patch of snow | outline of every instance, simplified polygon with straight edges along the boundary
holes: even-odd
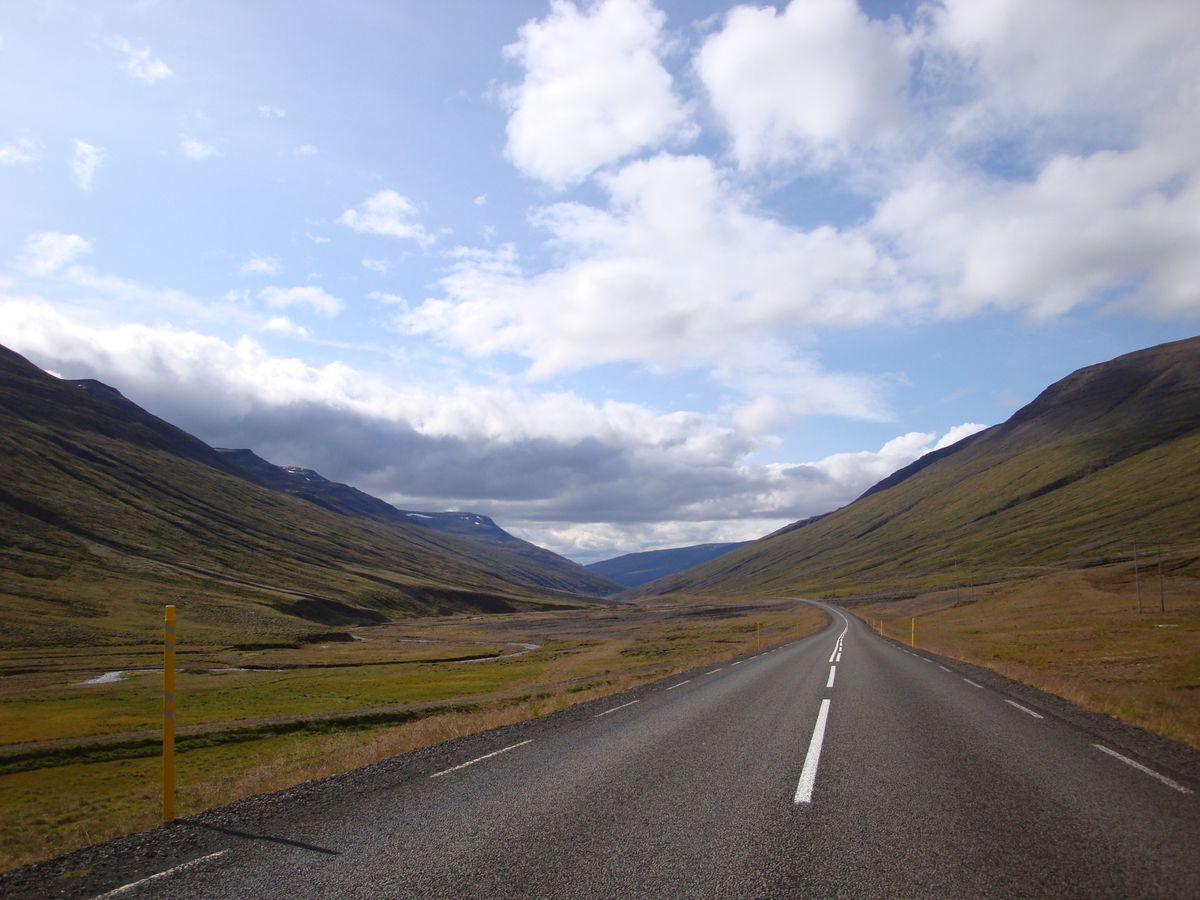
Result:
[[[435,518],[433,516],[419,513],[407,513],[407,516],[411,518],[431,519]]]

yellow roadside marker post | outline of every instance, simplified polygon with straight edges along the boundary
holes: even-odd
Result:
[[[911,626],[910,647],[915,648],[915,617],[911,617]]]
[[[175,666],[176,638],[176,609],[174,605],[166,605],[164,621],[163,715],[163,822],[171,822],[175,816],[175,761],[174,757],[176,677]]]

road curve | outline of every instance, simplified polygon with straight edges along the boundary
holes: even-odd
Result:
[[[188,820],[0,877],[3,896],[242,897],[641,897],[930,896],[1183,897],[1200,895],[1200,754],[1175,745],[1168,767],[1136,750],[1089,714],[1062,716],[1062,703],[980,671],[878,638],[858,620],[826,606],[831,618],[824,632],[771,651],[694,672],[538,720],[430,748],[335,778],[239,803]]]

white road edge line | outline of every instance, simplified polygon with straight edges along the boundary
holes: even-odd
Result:
[[[831,689],[834,685],[836,669],[836,665],[831,665],[828,679],[826,687]]]
[[[830,704],[830,700],[827,698],[822,701],[812,736],[794,798],[794,804],[811,803]]]
[[[640,702],[640,698],[639,700],[634,700],[609,709],[594,716],[596,718],[602,717],[611,713],[635,704]]]
[[[944,666],[939,664],[938,667],[944,671],[948,672],[952,671],[948,668]]]
[[[1188,788],[1161,774],[1105,746],[1098,744],[1092,744],[1095,748],[1156,779],[1175,790],[1185,795],[1194,793]]]
[[[434,774],[428,777],[432,778],[430,779],[439,777],[475,764],[479,762],[533,742],[531,738],[516,744],[512,745],[493,752]]]
[[[712,670],[703,674],[708,675],[714,674],[720,671],[724,667],[719,667],[719,668]]]
[[[227,848],[179,865],[134,882],[119,887],[97,896],[93,900],[102,900],[120,895],[146,884],[192,868],[202,863],[219,857],[229,852]]]
[[[1035,718],[1040,719],[1044,718],[1042,715],[1012,700],[1006,698],[1002,698],[1008,704]]]
[[[731,665],[734,666],[740,665],[741,663],[745,661],[746,660],[740,660],[732,663]]]
[[[686,684],[690,683],[690,679],[688,679],[671,686],[665,689],[668,691],[673,690]]]
[[[962,680],[976,688],[983,689],[983,686],[975,682],[970,679],[964,677]]]

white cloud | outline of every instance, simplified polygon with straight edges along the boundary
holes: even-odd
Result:
[[[487,194],[485,193],[479,195],[474,198],[473,203],[478,207],[484,207],[487,202]]]
[[[566,391],[537,392],[413,379],[386,380],[338,362],[316,367],[296,358],[273,356],[249,337],[230,342],[191,331],[140,325],[98,326],[74,321],[41,300],[0,296],[0,342],[69,377],[96,377],[122,390],[129,398],[217,446],[248,446],[277,463],[309,466],[410,509],[471,509],[497,517],[556,550],[594,556],[658,545],[753,538],[791,521],[844,505],[894,470],[980,426],[955,426],[940,441],[935,434],[909,433],[888,442],[877,451],[836,454],[801,465],[754,465],[746,459],[759,446],[712,415],[689,412],[658,413],[632,403],[592,403]],[[302,328],[281,315],[265,326],[281,333],[307,336]]]
[[[418,209],[408,198],[391,189],[384,189],[370,196],[356,208],[345,211],[335,220],[340,224],[362,233],[414,240],[423,246],[431,244],[436,239],[416,220]]]
[[[715,113],[732,137],[735,156],[743,166],[799,158],[821,166],[843,151],[849,142],[869,140],[904,118],[904,92],[908,75],[908,44],[902,25],[869,20],[853,0],[793,0],[781,14],[771,7],[738,6],[728,13],[721,30],[707,39],[696,58],[696,69],[709,95]]]
[[[25,137],[21,137],[14,141],[0,146],[0,165],[7,166],[12,166],[30,163],[38,159],[38,147],[33,141]]]
[[[391,263],[387,260],[375,258],[363,258],[360,263],[364,268],[377,273],[385,274],[391,270]]]
[[[893,246],[903,265],[914,277],[924,279],[939,296],[941,314],[953,317],[972,315],[991,305],[1025,312],[1037,320],[1055,317],[1113,292],[1137,304],[1143,313],[1195,316],[1200,310],[1200,179],[1200,161],[1193,149],[1200,144],[1200,116],[1165,119],[1161,133],[1148,133],[1137,148],[1126,151],[1103,150],[1083,155],[1063,154],[1050,158],[1030,181],[1015,181],[928,164],[880,204],[870,227],[879,240]]]
[[[172,72],[168,65],[159,58],[153,56],[148,47],[139,48],[123,37],[112,38],[109,44],[115,49],[125,54],[126,58],[123,68],[131,76],[146,83],[151,84],[170,76]]]
[[[35,276],[47,276],[58,272],[73,261],[80,255],[91,251],[91,244],[84,238],[79,235],[56,232],[43,232],[29,235],[26,239],[23,251],[17,262],[18,268],[27,274]]]
[[[331,243],[331,239],[327,237],[306,232],[305,237],[316,245]]]
[[[271,276],[278,274],[282,269],[279,258],[268,256],[261,256],[257,254],[251,254],[239,267],[239,272],[244,275],[251,274],[261,274]]]
[[[296,155],[303,157],[310,157],[315,155],[319,152],[317,147],[309,142],[296,147]]]
[[[216,154],[217,150],[215,146],[181,133],[179,137],[181,152],[190,159],[200,161],[210,158]]]
[[[510,113],[506,151],[510,160],[524,173],[559,188],[581,181],[594,171],[631,154],[691,135],[687,108],[674,91],[671,77],[660,61],[665,16],[646,0],[602,0],[582,12],[572,2],[554,0],[547,18],[528,22],[519,30],[519,39],[504,51],[525,68],[524,82],[504,92]]]
[[[530,376],[541,377],[606,363],[629,362],[654,366],[701,366],[755,397],[770,383],[763,361],[801,381],[780,376],[773,384],[785,397],[770,415],[788,407],[874,418],[884,415],[877,387],[867,378],[822,375],[813,360],[795,360],[781,345],[814,327],[846,327],[904,318],[920,308],[922,299],[910,292],[889,258],[880,254],[864,234],[825,227],[807,231],[788,227],[760,212],[704,158],[663,156],[632,164],[600,181],[611,197],[607,211],[574,203],[555,204],[537,214],[562,260],[559,266],[528,277],[511,245],[492,251],[459,248],[454,269],[440,281],[444,296],[420,303],[404,320],[413,333],[431,335],[476,357],[513,352],[530,360]]]
[[[282,108],[269,104],[259,104],[256,108],[259,115],[264,118],[271,118],[280,119],[286,117],[286,111]]]
[[[307,338],[311,335],[306,328],[295,323],[286,316],[277,316],[269,319],[266,324],[266,329],[280,333]]]
[[[344,304],[340,299],[315,286],[299,286],[285,289],[274,286],[270,286],[261,290],[257,296],[272,308],[285,308],[295,305],[306,305],[311,307],[315,313],[325,316],[335,316],[342,310]]]
[[[74,139],[74,154],[71,164],[72,171],[75,182],[82,190],[90,190],[95,171],[104,157],[104,150],[80,139]]]

